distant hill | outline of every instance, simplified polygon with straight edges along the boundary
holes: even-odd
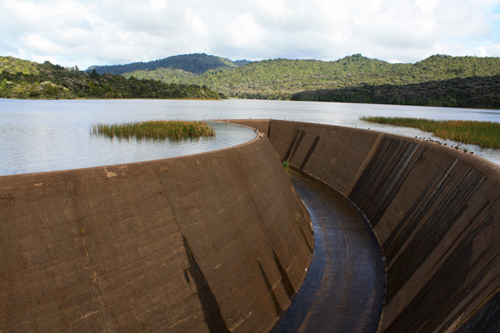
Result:
[[[8,98],[59,99],[84,98],[150,98],[173,99],[219,99],[219,94],[208,88],[194,85],[174,84],[169,84],[153,80],[139,80],[133,77],[128,78],[118,75],[108,74],[100,75],[94,69],[91,73],[79,71],[77,67],[71,68],[65,68],[58,65],[54,65],[47,61],[41,64],[11,57],[0,57],[0,98]]]
[[[372,85],[398,85],[413,84],[477,76],[484,77],[495,75],[500,75],[500,58],[486,57],[455,57],[444,55],[435,55],[414,64],[408,63],[393,64],[380,60],[367,58],[359,54],[355,54],[335,61],[301,60],[279,59],[256,61],[240,67],[222,67],[210,70],[202,74],[195,74],[178,70],[160,69],[145,71],[138,71],[122,74],[127,77],[147,78],[167,82],[189,84],[204,85],[229,97],[268,99],[290,99],[293,94],[303,91],[322,89],[335,89],[358,86],[365,84]]]
[[[95,69],[100,74],[109,73],[117,75],[137,71],[153,71],[162,68],[176,70],[176,69],[195,74],[202,74],[210,70],[222,68],[235,68],[243,64],[249,63],[245,60],[238,61],[234,63],[228,59],[201,53],[203,54],[190,54],[173,56],[166,58],[148,62],[138,62],[121,65],[97,66],[93,66],[88,69],[88,71]]]
[[[233,61],[233,62],[237,67],[244,66],[252,62],[253,61],[245,60],[235,60],[237,61]]]
[[[182,87],[201,87],[207,96],[212,96],[209,91],[216,91],[219,95],[228,97],[262,99],[291,99],[296,93],[307,92],[299,95],[301,99],[315,100],[360,101],[371,103],[380,103],[480,107],[498,108],[496,102],[497,77],[500,76],[500,57],[456,57],[445,55],[435,55],[415,63],[391,63],[381,60],[367,58],[358,53],[335,61],[276,59],[250,62],[243,60],[233,62],[229,59],[203,54],[189,54],[176,56],[150,62],[111,66],[98,66],[94,68],[96,76],[104,72],[123,73],[119,76],[127,80],[137,79],[138,82],[150,82],[142,95],[155,95],[153,82],[178,85]],[[5,63],[3,68],[14,68],[17,72],[37,76],[40,69],[20,60],[13,61],[0,59],[0,63]],[[453,79],[470,79],[463,81]],[[367,98],[360,99],[361,94]],[[79,72],[76,67],[72,71]]]

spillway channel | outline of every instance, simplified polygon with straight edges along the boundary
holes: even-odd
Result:
[[[292,181],[298,193],[311,215],[315,234],[315,249],[312,261],[306,278],[288,310],[284,314],[272,332],[355,332],[376,332],[380,318],[384,297],[385,275],[383,255],[370,227],[364,218],[351,203],[331,188],[319,181],[302,173],[290,171]]]

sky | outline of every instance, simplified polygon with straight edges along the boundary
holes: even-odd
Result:
[[[257,60],[283,58],[292,59],[312,59],[332,61],[359,53],[366,57],[393,62],[414,63],[436,54],[500,57],[500,0],[194,0],[0,0],[0,56],[9,56],[39,62],[49,61],[67,67],[78,66],[81,70],[93,65],[107,65],[156,60],[180,54],[205,53],[235,60]]]

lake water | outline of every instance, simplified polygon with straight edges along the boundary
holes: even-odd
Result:
[[[450,119],[500,122],[500,110],[485,110],[385,105],[253,100],[194,101],[178,100],[20,100],[0,99],[0,175],[4,175],[69,169],[143,161],[204,152],[242,143],[251,140],[255,135],[252,131],[236,126],[214,124],[217,133],[215,139],[204,139],[182,142],[108,139],[91,135],[90,130],[93,123],[116,123],[162,119],[169,120],[246,119],[276,119],[301,121],[364,128],[415,137],[433,137],[429,134],[418,130],[367,123],[359,120],[361,116],[411,117],[444,120]],[[500,150],[484,149],[475,146],[461,145],[473,153],[500,165]]]

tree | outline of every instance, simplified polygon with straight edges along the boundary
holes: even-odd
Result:
[[[99,73],[97,73],[96,69],[93,69],[90,75],[90,78],[94,80],[99,80],[100,76]]]

